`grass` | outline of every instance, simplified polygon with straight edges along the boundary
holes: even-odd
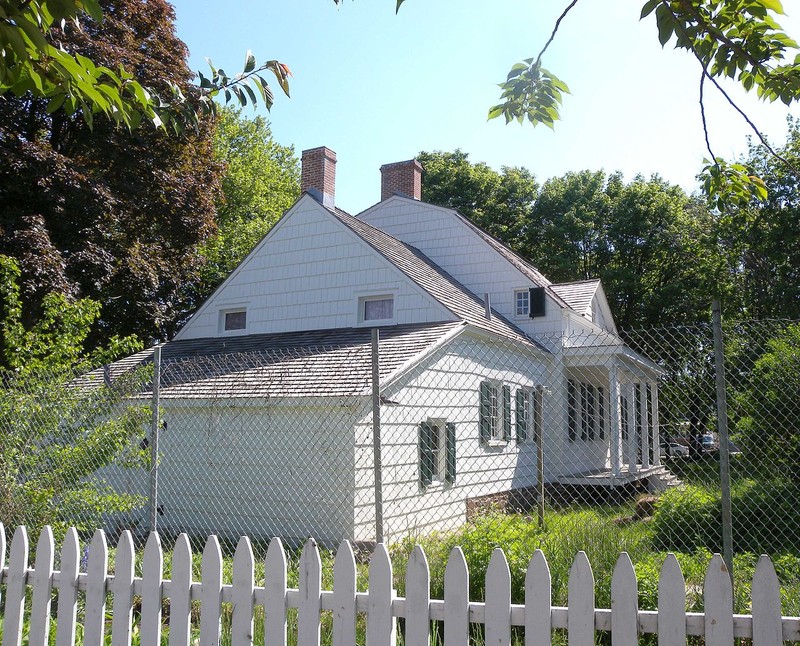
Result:
[[[512,602],[522,603],[524,599],[524,579],[529,559],[536,549],[541,549],[547,558],[551,573],[553,604],[566,605],[569,573],[576,551],[587,552],[595,577],[596,606],[610,608],[610,586],[612,573],[620,552],[626,551],[633,561],[639,584],[639,603],[641,609],[656,609],[659,571],[668,550],[675,552],[687,582],[687,610],[702,611],[702,590],[705,571],[711,556],[711,548],[704,544],[709,527],[717,523],[718,498],[715,491],[699,484],[709,465],[694,465],[695,483],[662,496],[652,521],[631,520],[634,501],[612,507],[575,506],[546,513],[544,530],[540,529],[535,518],[523,515],[492,512],[473,520],[458,530],[405,540],[390,546],[397,594],[404,597],[406,565],[412,548],[417,542],[425,550],[430,569],[432,598],[443,598],[444,571],[451,549],[457,545],[462,548],[470,568],[470,599],[484,599],[483,581],[494,547],[503,547],[511,570]],[[796,549],[775,553],[773,560],[780,581],[784,615],[800,615],[800,559]],[[734,485],[734,497],[757,502],[766,528],[771,519],[764,510],[777,505],[781,496],[787,496],[797,489],[775,489],[739,474]],[[759,552],[744,550],[734,558],[734,603],[736,612],[749,612],[751,582]],[[334,554],[321,549],[323,589],[332,589]],[[287,551],[289,587],[298,588],[300,550]],[[264,608],[255,607],[254,638],[257,644],[264,641]],[[222,615],[222,644],[229,644],[232,607],[224,603]],[[321,621],[322,643],[331,644],[332,615],[324,611]],[[357,590],[366,591],[368,582],[368,564],[360,562],[357,567]],[[263,546],[256,546],[259,556],[255,561],[256,586],[264,583]],[[223,582],[232,581],[233,560],[229,545],[223,561]],[[297,638],[296,610],[288,611],[289,643],[295,645]],[[193,558],[193,579],[201,579],[202,551],[195,550]],[[164,577],[169,579],[171,570],[171,551],[165,551]],[[363,615],[358,619],[359,643],[363,643],[366,623]],[[140,616],[134,612],[134,646],[138,645]],[[161,642],[166,643],[169,605],[165,602],[163,619],[165,627]],[[482,644],[481,627],[474,626],[473,644]],[[193,605],[193,626],[199,625],[199,603]],[[555,631],[553,637],[554,643],[566,643],[565,636]],[[670,536],[665,534],[664,526],[684,528]],[[137,559],[137,574],[141,576],[141,551]],[[522,643],[520,633],[515,630],[514,643]],[[110,564],[113,569],[114,550],[110,550]]]

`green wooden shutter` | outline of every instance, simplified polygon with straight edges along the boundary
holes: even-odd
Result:
[[[419,450],[420,472],[420,483],[423,488],[432,482],[435,463],[435,456],[432,450],[433,442],[431,436],[435,429],[425,421],[419,425]]]
[[[490,394],[492,386],[489,382],[483,381],[480,385],[479,423],[479,438],[481,443],[487,443],[491,438],[491,411]]]
[[[521,389],[516,390],[516,438],[518,443],[522,443],[527,440],[528,424],[528,418],[527,393]]]
[[[503,422],[503,439],[507,441],[511,440],[511,390],[509,385],[502,385],[502,392]]]
[[[575,382],[571,378],[568,382],[568,437],[569,441],[575,441],[576,439],[577,413],[576,404],[576,391]]]
[[[604,440],[605,438],[606,410],[606,395],[603,387],[598,387],[597,391],[598,401],[598,423],[599,439]]]
[[[454,423],[448,422],[446,425],[446,462],[445,481],[451,484],[454,483],[456,475],[456,428]]]

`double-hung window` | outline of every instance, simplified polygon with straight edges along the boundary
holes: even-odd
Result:
[[[480,440],[484,443],[490,443],[494,441],[509,441],[511,437],[511,391],[510,386],[489,380],[480,383],[479,421],[480,433]]]
[[[455,424],[442,419],[429,419],[419,425],[419,449],[420,471],[420,483],[422,487],[426,487],[435,481],[454,483],[456,474],[456,433]]]

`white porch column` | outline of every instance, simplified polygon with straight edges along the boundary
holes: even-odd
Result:
[[[621,422],[620,387],[616,365],[612,364],[609,371],[609,398],[610,430],[610,447],[612,474],[616,477],[621,476],[621,468],[623,461],[621,431]]]
[[[629,473],[633,474],[638,472],[637,459],[637,451],[638,447],[637,443],[636,432],[635,393],[636,385],[633,381],[626,382],[624,388],[628,405],[625,412],[627,421],[628,434],[627,443],[627,453]]]
[[[654,380],[650,382],[651,407],[652,413],[652,439],[654,450],[654,465],[661,465],[660,454],[660,439],[659,416],[658,382]]]
[[[642,381],[637,384],[639,395],[640,408],[639,413],[639,419],[641,431],[641,438],[640,436],[642,460],[641,463],[643,468],[649,468],[650,464],[649,448],[650,444],[650,429],[648,423],[648,406],[647,383]]]

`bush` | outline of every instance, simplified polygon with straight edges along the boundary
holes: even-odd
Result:
[[[701,486],[688,485],[680,488],[672,488],[662,494],[657,503],[652,522],[654,546],[658,549],[681,551],[691,551],[698,547],[704,547],[712,551],[722,551],[721,518],[721,507],[719,494]]]

